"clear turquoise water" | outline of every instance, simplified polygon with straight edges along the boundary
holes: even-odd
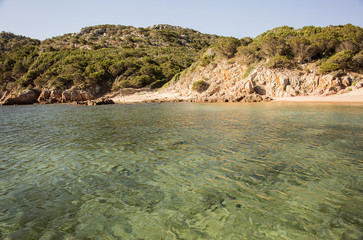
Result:
[[[83,107],[70,105],[18,106],[0,106],[0,239],[243,239],[362,239],[363,235],[363,124],[363,105],[257,103],[259,104],[148,104]]]

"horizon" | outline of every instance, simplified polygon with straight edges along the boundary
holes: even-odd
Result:
[[[95,0],[85,0],[73,1],[67,0],[60,2],[49,2],[42,0],[27,1],[23,0],[0,0],[0,31],[10,32],[19,35],[41,40],[78,32],[85,27],[109,24],[110,25],[120,25],[146,28],[158,24],[166,24],[195,30],[207,34],[222,36],[231,36],[237,38],[250,37],[254,38],[263,33],[276,27],[287,26],[299,29],[305,26],[312,26],[321,27],[351,24],[361,27],[363,26],[363,18],[361,14],[363,10],[363,0],[350,0],[343,2],[336,0],[331,1],[325,0],[316,1],[310,0],[302,2],[293,2],[285,0],[280,0],[273,2],[262,0],[251,2],[245,1],[227,0],[222,3],[203,0],[197,2],[189,0],[179,3],[169,2],[165,0],[157,0],[153,2],[138,0],[131,2],[126,2],[111,0],[106,0],[100,3]]]

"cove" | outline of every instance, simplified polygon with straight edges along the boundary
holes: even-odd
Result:
[[[163,104],[132,104],[100,106],[48,105],[16,106],[2,106],[0,112],[0,239],[360,239],[363,235],[362,191],[363,143],[363,106],[348,104],[267,103],[249,104],[217,104],[167,103]]]

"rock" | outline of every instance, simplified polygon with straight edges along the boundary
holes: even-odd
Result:
[[[40,94],[40,96],[39,96],[37,101],[40,102],[49,102],[50,100],[51,91],[47,89],[44,89]]]
[[[203,57],[214,57],[216,54],[216,52],[211,48],[209,48],[203,55]]]
[[[355,84],[355,87],[358,88],[358,89],[363,87],[363,82],[359,82]]]
[[[94,30],[93,35],[97,37],[104,34],[106,31],[103,29],[96,29],[98,30]]]
[[[96,101],[96,105],[101,105],[114,104],[114,101],[112,99],[103,97],[104,98],[101,98],[94,101]]]
[[[266,90],[260,86],[255,86],[254,89],[255,92],[260,95],[266,95]]]
[[[248,81],[245,85],[245,89],[248,94],[250,94],[254,92],[254,89],[252,85],[251,81]]]
[[[326,74],[326,79],[330,85],[331,83],[332,85],[334,78],[334,76],[330,74],[329,74],[327,76]]]
[[[91,106],[96,105],[101,105],[114,104],[114,101],[112,99],[105,97],[100,98],[95,100],[81,101],[77,101],[77,105],[87,105]]]
[[[256,78],[258,72],[256,71],[258,70],[254,70],[250,75],[251,82],[252,81]]]
[[[341,86],[341,83],[339,79],[335,79],[337,80],[333,80],[331,83],[332,86],[336,87]]]
[[[77,87],[73,87],[73,88],[65,90],[62,94],[61,101],[62,103],[69,102],[78,102],[92,100],[94,99],[94,95],[91,93],[87,91],[83,90],[81,90]]]
[[[297,91],[295,90],[293,86],[289,85],[287,85],[286,88],[286,92],[291,96],[296,96],[297,95]]]
[[[84,27],[86,28],[82,28],[81,31],[76,35],[79,36],[80,36],[90,33],[92,29],[89,27]]]
[[[342,86],[345,88],[350,86],[351,84],[351,78],[349,76],[345,76],[342,80]]]
[[[52,90],[50,94],[50,102],[53,103],[57,102],[61,102],[62,98],[62,90],[58,89],[54,90]]]
[[[26,90],[21,92],[17,94],[11,94],[6,97],[5,98],[1,104],[2,105],[16,105],[31,104],[36,103],[38,98],[40,95],[40,91],[33,89],[29,90]]]
[[[285,87],[289,84],[289,77],[285,76],[287,75],[280,74],[279,79],[281,85]]]
[[[325,74],[319,75],[315,69],[307,71],[303,70],[290,69],[279,70],[266,68],[262,65],[256,66],[254,71],[246,77],[243,76],[248,66],[241,65],[237,62],[230,64],[227,59],[226,61],[221,60],[220,62],[216,61],[213,71],[206,68],[200,68],[193,70],[193,67],[183,73],[178,81],[170,83],[166,90],[172,89],[175,93],[179,93],[180,97],[184,97],[196,99],[202,99],[207,97],[209,102],[211,97],[221,101],[229,100],[229,102],[240,101],[265,101],[256,96],[281,97],[286,96],[309,95],[334,94],[349,85],[356,85],[351,82],[362,82],[362,75],[358,73],[339,78],[331,74]],[[188,91],[189,87],[196,79],[207,78],[210,86],[206,92],[200,93]],[[362,83],[356,87],[363,87]],[[240,96],[247,96],[241,99]]]
[[[1,92],[0,95],[0,103],[4,101],[9,93],[11,92],[8,91],[3,91],[5,92]]]
[[[71,91],[69,90],[65,90],[67,91],[62,92],[61,102],[64,103],[71,101]]]
[[[241,101],[246,102],[258,102],[267,101],[271,101],[271,98],[270,98],[266,96],[262,96],[255,93],[248,95],[244,97]]]

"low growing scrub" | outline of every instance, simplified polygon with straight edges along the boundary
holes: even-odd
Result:
[[[347,70],[351,68],[352,66],[352,60],[354,55],[353,51],[349,50],[345,50],[347,51],[342,51],[338,53],[337,53],[331,57],[320,66],[320,71],[321,73],[325,73],[340,70]]]
[[[199,80],[199,81],[194,82],[192,86],[192,90],[194,90],[200,93],[206,91],[208,89],[209,85],[209,83],[207,83],[207,82],[203,80]]]
[[[242,78],[245,79],[254,69],[254,65],[249,65],[246,71],[243,75]]]
[[[268,64],[267,62],[266,67],[271,68],[292,68],[294,66],[294,62],[286,56],[278,55],[275,56],[269,59]]]

